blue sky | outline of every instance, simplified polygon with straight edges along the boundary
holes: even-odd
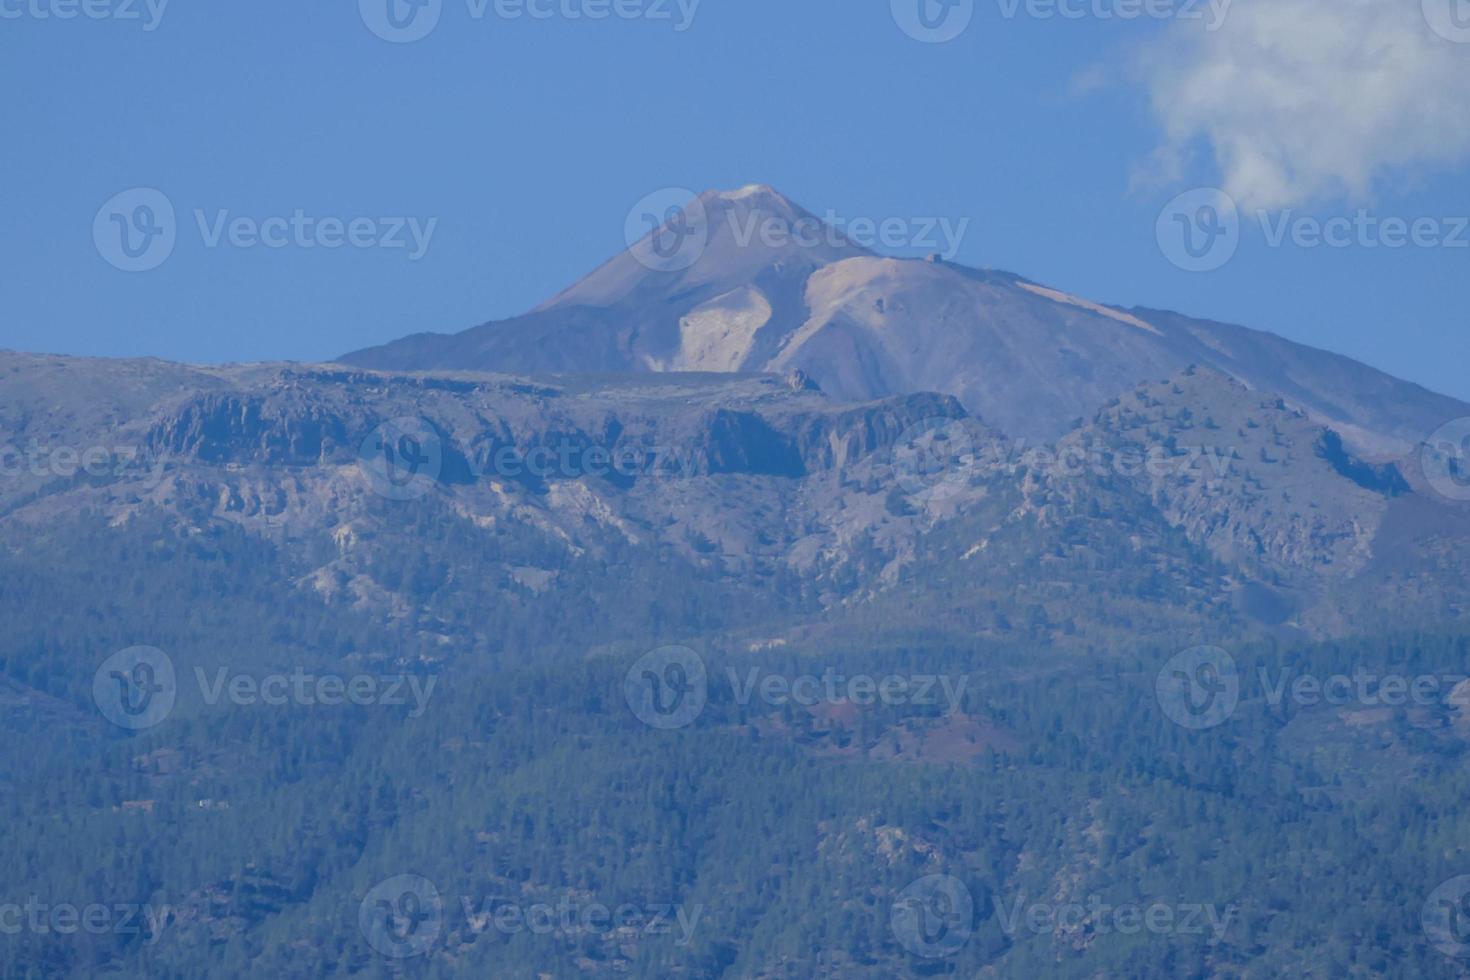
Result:
[[[701,0],[686,27],[677,0],[619,0],[639,16],[599,20],[474,14],[476,0],[444,0],[436,28],[417,42],[389,43],[367,27],[377,0],[233,5],[135,0],[88,0],[95,17],[58,18],[74,0],[0,0],[0,82],[4,82],[0,348],[110,356],[150,355],[188,361],[319,360],[416,331],[452,331],[528,310],[623,247],[627,210],[653,190],[768,183],[820,215],[969,219],[958,262],[1003,268],[1098,301],[1166,307],[1261,328],[1352,356],[1447,393],[1470,399],[1466,319],[1470,237],[1454,219],[1470,214],[1470,115],[1462,108],[1470,51],[1452,18],[1437,34],[1416,0],[1235,0],[1217,32],[1180,16],[1108,18],[1130,0],[1073,0],[1075,17],[1047,16],[1046,0],[974,0],[970,24],[949,43],[927,43],[906,35],[888,1]],[[1239,249],[1220,268],[1190,273],[1174,266],[1160,243],[1159,216],[1176,196],[1197,187],[1225,187],[1242,215]],[[175,247],[156,269],[122,272],[99,251],[93,227],[105,202],[133,188],[156,188],[176,210]],[[421,256],[411,247],[271,248],[209,236],[221,217],[367,220],[361,241],[380,242],[400,218],[435,224]],[[1424,221],[1418,243],[1390,249],[1359,221],[1338,248],[1313,244],[1311,221],[1352,218],[1363,208],[1371,220]],[[582,10],[598,0],[555,0],[561,9]]]

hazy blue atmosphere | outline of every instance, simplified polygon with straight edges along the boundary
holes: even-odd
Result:
[[[0,979],[362,980],[1205,980],[1470,977],[1470,275],[1470,0],[392,0],[204,5],[181,0],[0,0],[0,619]]]
[[[195,361],[320,360],[417,331],[454,331],[528,310],[621,249],[626,211],[659,187],[726,188],[764,181],[819,215],[970,219],[956,261],[1005,269],[1100,302],[1161,307],[1257,327],[1345,354],[1451,395],[1467,397],[1467,247],[1270,247],[1257,219],[1247,217],[1240,252],[1219,271],[1187,274],[1164,259],[1154,222],[1169,199],[1193,187],[1222,185],[1222,167],[1197,134],[1179,172],[1160,176],[1155,151],[1165,142],[1168,75],[1142,67],[1183,23],[1007,16],[1001,3],[977,3],[970,28],[948,44],[918,43],[898,28],[887,4],[704,0],[689,19],[671,2],[667,19],[511,19],[452,0],[427,38],[392,44],[371,33],[355,4],[166,5],[157,21],[141,2],[135,19],[41,19],[17,2],[0,25],[0,80],[9,94],[3,113],[0,348]],[[1455,153],[1427,147],[1412,160],[1384,153],[1365,188],[1324,190],[1266,204],[1306,214],[1448,219],[1470,213],[1470,182]],[[406,249],[208,248],[193,214],[219,215],[438,219],[421,259]],[[99,207],[132,187],[159,188],[179,211],[179,241],[169,261],[148,273],[123,273],[98,257],[91,231]],[[1426,72],[1421,93],[1407,92],[1383,112],[1424,110],[1441,80]]]

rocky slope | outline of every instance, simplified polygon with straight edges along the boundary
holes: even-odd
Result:
[[[1338,435],[1285,402],[1204,367],[1135,388],[1054,444],[1008,438],[945,395],[919,393],[860,403],[830,398],[802,377],[667,373],[543,379],[481,374],[396,374],[328,366],[253,366],[204,370],[153,364],[9,356],[0,363],[12,376],[66,378],[76,400],[22,385],[0,397],[11,441],[44,465],[8,470],[0,483],[0,526],[37,531],[94,513],[119,526],[160,514],[184,529],[228,524],[275,544],[301,590],[443,643],[484,642],[486,609],[520,623],[554,614],[589,588],[611,607],[647,609],[670,587],[753,610],[741,628],[775,630],[887,613],[976,634],[1022,632],[1078,646],[1194,631],[1213,621],[1332,635],[1377,612],[1363,597],[1385,589],[1426,622],[1456,614],[1462,604],[1467,513],[1404,479],[1413,464],[1368,464],[1347,451]],[[96,470],[77,466],[96,446],[106,449]],[[607,578],[608,566],[627,567],[626,578]],[[435,570],[405,570],[408,558]]]
[[[957,397],[968,410],[1015,437],[1054,439],[1102,405],[1136,386],[1197,365],[1213,367],[1256,390],[1271,393],[1336,431],[1357,451],[1384,458],[1402,455],[1449,419],[1470,415],[1470,407],[1335,354],[1302,346],[1270,334],[1164,311],[1108,307],[1010,274],[948,263],[883,257],[852,244],[806,211],[766,186],[725,193],[707,192],[662,228],[527,315],[449,335],[425,333],[342,357],[347,364],[385,370],[493,370],[520,373],[573,372],[807,372],[831,397],[859,401],[921,391],[938,391]]]

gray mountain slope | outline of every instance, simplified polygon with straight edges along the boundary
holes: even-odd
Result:
[[[799,367],[834,398],[859,401],[921,391],[949,393],[996,428],[1018,438],[1051,439],[1134,386],[1197,365],[1210,365],[1254,389],[1279,393],[1293,406],[1337,430],[1356,451],[1380,457],[1401,456],[1447,420],[1470,414],[1470,406],[1346,358],[1264,332],[1150,309],[1125,310],[1085,300],[1007,273],[939,262],[881,257],[842,239],[835,231],[810,234],[818,219],[767,187],[748,187],[735,192],[702,194],[684,220],[707,242],[689,267],[665,271],[650,250],[653,233],[526,316],[486,324],[454,335],[422,334],[343,356],[346,364],[385,370],[485,370],[526,373],[705,371],[782,373]],[[805,237],[768,234],[769,229],[806,231]]]
[[[158,513],[188,529],[232,525],[274,542],[299,565],[292,574],[301,589],[404,628],[462,637],[475,630],[454,590],[426,598],[390,569],[400,556],[436,551],[477,585],[472,610],[542,601],[559,581],[592,575],[602,561],[626,561],[750,597],[784,595],[812,615],[842,617],[881,600],[923,605],[932,621],[1000,637],[1026,623],[1043,638],[1094,646],[1138,632],[1180,634],[1229,619],[1236,603],[1254,620],[1319,635],[1342,635],[1362,618],[1387,616],[1374,597],[1390,590],[1397,610],[1434,623],[1462,610],[1470,511],[1414,486],[1412,460],[1376,467],[1348,455],[1332,432],[1282,400],[1203,367],[1136,387],[1051,447],[1007,439],[946,395],[920,393],[857,404],[769,375],[654,373],[538,379],[481,373],[391,374],[332,366],[262,365],[201,369],[151,362],[0,355],[1,448],[10,446],[49,463],[35,474],[8,453],[0,479],[0,536],[68,525],[88,513],[117,527]],[[432,474],[404,501],[382,482],[383,426],[407,417],[433,433]],[[451,544],[432,545],[420,522],[431,512],[454,516]],[[78,455],[95,446],[107,451],[98,472],[75,472]]]

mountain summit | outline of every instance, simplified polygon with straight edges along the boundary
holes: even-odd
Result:
[[[971,411],[1012,436],[1048,440],[1132,388],[1197,364],[1211,366],[1252,388],[1274,391],[1365,453],[1401,454],[1450,418],[1470,414],[1470,407],[1340,356],[1294,343],[1269,333],[1154,310],[1117,308],[1074,296],[1008,273],[876,254],[765,184],[676,201],[653,196],[628,217],[626,250],[528,314],[450,335],[422,334],[343,356],[343,363],[386,370],[488,370],[519,373],[703,372],[756,373],[803,371],[830,397],[858,401],[929,390],[955,396]]]
[[[779,295],[783,283],[802,280],[816,269],[843,259],[872,254],[845,241],[838,232],[767,185],[749,185],[734,191],[707,191],[682,206],[666,205],[637,208],[630,218],[629,229],[648,228],[644,236],[583,279],[537,308],[537,312],[578,307],[613,308],[667,301],[692,292],[720,294],[753,286]]]

